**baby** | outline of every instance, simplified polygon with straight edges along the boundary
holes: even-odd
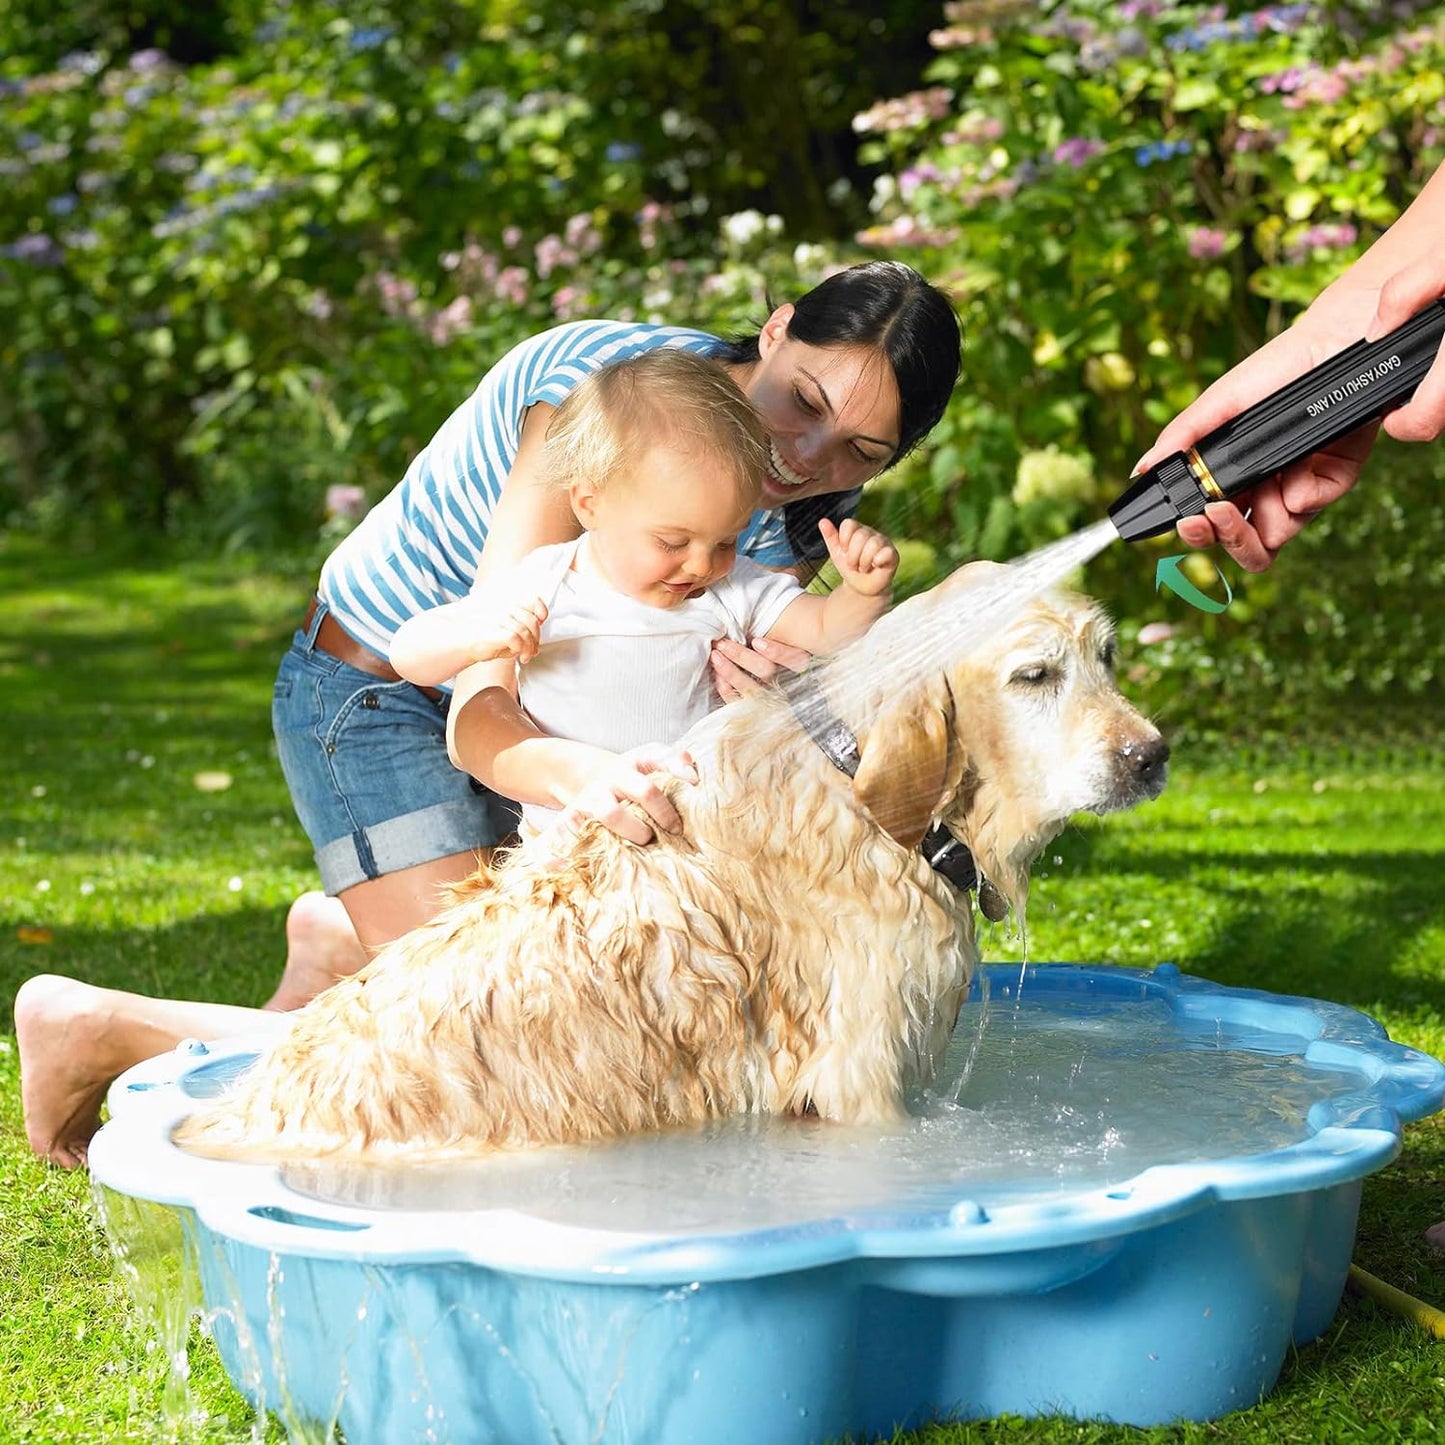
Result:
[[[759,506],[769,442],[757,412],[718,364],[684,349],[660,348],[603,368],[578,385],[558,409],[545,439],[544,484],[565,488],[583,535],[573,541],[539,548],[465,598],[412,617],[394,636],[390,662],[402,676],[423,687],[442,683],[476,662],[495,661],[496,683],[512,692],[537,730],[559,744],[532,752],[536,767],[528,769],[524,816],[540,826],[566,796],[565,778],[580,774],[564,745],[623,754],[653,744],[671,745],[718,703],[708,663],[712,645],[722,635],[744,643],[763,636],[817,654],[831,653],[864,632],[889,606],[899,555],[884,535],[851,519],[819,526],[843,585],[824,597],[806,592],[792,574],[768,570],[736,553],[738,538]]]

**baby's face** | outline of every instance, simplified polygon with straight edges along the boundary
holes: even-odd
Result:
[[[757,504],[757,492],[742,497],[730,467],[708,453],[662,445],[652,447],[628,473],[613,479],[603,490],[591,492],[580,486],[573,487],[573,506],[589,535],[589,556],[612,588],[642,603],[661,608],[673,608],[726,576],[733,566],[738,538]]]

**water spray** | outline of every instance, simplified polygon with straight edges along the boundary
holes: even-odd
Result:
[[[1408,400],[1430,369],[1445,337],[1445,302],[1434,302],[1396,329],[1374,342],[1360,341],[1218,427],[1185,451],[1174,453],[1139,476],[1109,509],[1109,517],[1123,541],[1137,541],[1174,529],[1180,519],[1202,513],[1207,503],[1231,498]]]

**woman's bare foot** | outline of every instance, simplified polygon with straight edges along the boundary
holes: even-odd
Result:
[[[67,1169],[85,1165],[91,1138],[100,1126],[100,1110],[111,1082],[132,1066],[170,1050],[187,1038],[206,1039],[273,1034],[287,1025],[273,1013],[228,1004],[162,999],[99,987],[61,976],[41,975],[24,982],[16,997],[14,1013],[20,1055],[22,1100],[28,1140],[35,1153]]]
[[[307,892],[298,897],[288,912],[286,924],[287,956],[282,980],[264,1008],[275,1011],[290,1011],[301,1007],[334,982],[358,971],[368,960],[368,954],[359,941],[350,918],[341,902],[320,892]]]
[[[35,1153],[66,1169],[85,1165],[89,1141],[100,1125],[100,1108],[111,1080],[140,1059],[117,1049],[108,1003],[109,992],[78,981],[54,975],[41,975],[25,981],[16,997],[14,1009],[20,1056],[22,1101],[28,1140]]]
[[[1425,1235],[1426,1241],[1432,1249],[1438,1252],[1445,1253],[1445,1220],[1433,1225],[1426,1230]]]

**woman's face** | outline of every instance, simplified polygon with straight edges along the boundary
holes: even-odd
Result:
[[[896,380],[884,355],[867,345],[814,346],[787,337],[787,327],[793,308],[785,304],[773,313],[759,336],[759,360],[742,380],[743,388],[763,417],[771,437],[769,473],[764,480],[762,506],[771,508],[799,498],[855,488],[879,472],[893,456],[899,445],[899,398]]]

